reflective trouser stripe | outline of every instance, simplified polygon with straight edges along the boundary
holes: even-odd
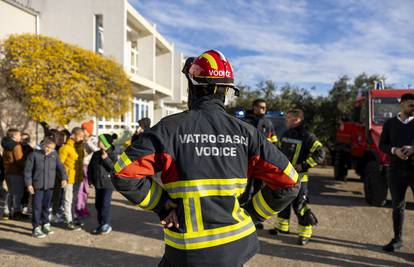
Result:
[[[310,165],[311,167],[315,167],[317,164],[317,163],[312,157],[308,157],[310,158],[307,158],[306,163]]]
[[[323,147],[322,143],[321,142],[317,140],[317,141],[314,142],[313,145],[310,150],[311,153],[315,151],[318,147]]]
[[[292,164],[296,164],[299,157],[302,145],[302,143],[300,143],[296,145],[296,147],[294,155],[292,160]]]
[[[216,246],[221,245],[238,240],[256,231],[256,229],[253,223],[249,217],[248,219],[242,222],[236,224],[218,228],[214,229],[210,229],[202,231],[189,233],[180,233],[174,232],[168,229],[164,230],[165,243],[170,246],[178,249],[185,250],[198,249]]]
[[[185,198],[187,199],[183,199],[183,202],[185,218],[186,228],[187,232],[196,232],[204,230],[204,228],[202,220],[201,207],[200,198]]]
[[[279,217],[278,216],[275,224],[275,228],[278,230],[286,232],[289,231],[289,219],[286,219]]]
[[[257,193],[257,194],[253,196],[253,206],[255,210],[259,215],[265,219],[269,219],[272,216],[278,212],[274,210],[266,203],[266,202],[263,197],[261,190]]]
[[[163,190],[161,186],[153,180],[149,191],[143,201],[141,201],[138,205],[142,208],[146,210],[152,210],[158,203],[161,197],[162,193]]]
[[[244,192],[247,184],[247,178],[232,178],[230,179],[202,179],[185,181],[181,181],[165,184],[165,187],[171,197],[175,199],[176,198],[204,197],[207,196],[238,196]]]
[[[288,176],[295,182],[297,182],[299,176],[298,174],[291,163],[288,163],[287,167],[285,168],[283,172]]]
[[[267,138],[268,141],[272,143],[277,143],[278,141],[278,140],[277,136],[273,135],[273,136]]]
[[[301,237],[310,238],[312,235],[312,226],[310,225],[306,226],[298,225],[298,230],[300,238]]]
[[[308,182],[309,178],[308,173],[306,172],[302,173],[300,173],[299,176],[301,179],[301,183]]]
[[[123,153],[122,153],[120,157],[114,166],[115,171],[116,173],[120,172],[123,168],[127,167],[128,165],[132,163],[130,159],[128,157],[125,152]]]

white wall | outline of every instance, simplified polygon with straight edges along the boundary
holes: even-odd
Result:
[[[138,74],[152,81],[156,80],[155,79],[155,38],[152,34],[148,36],[144,37],[138,39],[138,49],[139,53],[138,64]]]
[[[124,64],[124,50],[126,39],[126,4],[125,0],[72,0],[68,1],[50,0],[32,0],[32,7],[36,10],[40,12],[40,22],[41,20],[40,34],[58,38],[65,42],[78,45],[86,49],[95,51],[95,14],[103,14],[104,41],[103,43],[104,55],[111,56],[115,58],[120,64]]]
[[[0,39],[6,38],[9,34],[30,33],[36,33],[36,16],[18,8],[4,1],[0,0]]]
[[[161,85],[169,89],[173,88],[172,78],[173,80],[173,57],[172,53],[164,53],[166,54],[158,55],[156,57],[156,82]]]

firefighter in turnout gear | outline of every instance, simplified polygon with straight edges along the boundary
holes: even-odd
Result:
[[[287,112],[286,119],[286,124],[288,129],[282,136],[279,144],[281,151],[285,154],[295,167],[301,178],[301,187],[298,197],[287,207],[283,211],[279,212],[276,220],[275,229],[268,230],[270,233],[276,235],[280,233],[289,233],[289,222],[291,211],[291,205],[298,218],[298,230],[299,234],[298,245],[306,245],[311,237],[312,233],[312,226],[317,224],[317,219],[309,207],[308,194],[308,169],[314,167],[322,162],[325,156],[325,152],[321,143],[313,134],[305,130],[303,123],[304,117],[303,111],[299,109],[294,109]]]
[[[262,135],[266,137],[268,141],[276,145],[278,140],[277,136],[275,133],[272,121],[265,116],[267,109],[266,101],[263,99],[255,99],[252,104],[252,110],[247,112],[246,116],[243,120],[257,128]],[[252,177],[247,185],[245,193],[240,196],[239,200],[242,206],[249,201],[251,197],[259,191],[263,187],[264,183],[260,179],[256,179]],[[257,221],[256,226],[257,229],[263,229],[263,224]]]
[[[135,142],[127,148],[115,165],[116,174],[112,182],[119,192],[132,202],[147,210],[156,212],[164,226],[165,254],[158,266],[241,266],[258,251],[258,242],[254,221],[264,221],[286,207],[298,195],[300,184],[299,175],[285,156],[252,126],[226,113],[224,107],[225,93],[234,87],[233,71],[229,62],[219,51],[210,50],[193,59],[188,59],[183,70],[189,81],[189,110],[164,118],[152,128],[141,134]],[[239,206],[238,197],[245,190],[248,176],[262,179],[266,184],[243,209]],[[160,171],[162,184],[148,177]]]
[[[247,115],[243,120],[247,122],[255,127],[266,137],[268,141],[272,142],[273,144],[277,144],[278,138],[275,132],[273,124],[271,120],[265,117],[267,109],[266,101],[263,99],[255,99],[252,104],[252,111],[248,111]]]

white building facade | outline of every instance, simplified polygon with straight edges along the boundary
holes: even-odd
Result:
[[[65,42],[78,45],[84,48],[113,58],[124,67],[126,72],[129,76],[133,87],[133,96],[130,102],[129,112],[117,118],[95,118],[96,133],[109,132],[117,132],[125,130],[132,131],[138,127],[138,120],[144,117],[150,118],[153,125],[164,116],[183,111],[186,107],[187,93],[185,78],[181,71],[184,61],[183,55],[179,53],[174,53],[174,46],[166,40],[156,29],[155,25],[151,24],[126,0],[30,0],[31,7],[39,12],[40,22],[40,33],[47,36],[55,37]]]
[[[35,34],[39,32],[39,21],[38,12],[32,9],[27,7],[20,3],[12,0],[0,0],[0,39],[6,38],[8,35],[12,34],[31,33]]]

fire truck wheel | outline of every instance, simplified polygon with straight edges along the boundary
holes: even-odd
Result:
[[[379,163],[373,160],[368,162],[365,168],[364,173],[364,186],[365,198],[368,204],[374,206],[384,206],[386,202],[387,192],[388,188],[387,187],[387,183],[385,177],[381,173]]]
[[[341,151],[337,151],[335,154],[334,169],[334,176],[335,180],[344,181],[346,181],[347,171],[346,163],[345,162],[345,158],[342,152]]]

